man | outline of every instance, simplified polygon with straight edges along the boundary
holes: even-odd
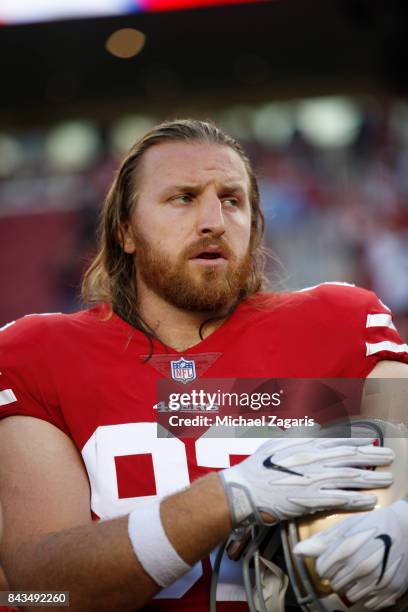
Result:
[[[360,441],[272,440],[259,448],[261,440],[226,440],[222,443],[204,436],[198,440],[156,437],[156,383],[187,360],[198,378],[363,377],[373,373],[381,376],[383,359],[396,377],[407,372],[408,354],[393,326],[389,312],[372,293],[349,287],[329,285],[282,297],[260,295],[263,222],[256,179],[240,145],[209,123],[186,120],[160,124],[137,143],[126,158],[107,197],[103,213],[100,250],[84,279],[84,296],[97,307],[74,315],[34,315],[4,327],[0,337],[0,381],[2,397],[0,432],[0,488],[7,527],[2,549],[6,569],[12,588],[69,590],[73,609],[119,610],[132,608],[190,610],[207,610],[209,562],[206,557],[238,524],[282,519],[326,508],[372,508],[376,496],[349,490],[389,485],[390,474],[365,470],[364,466],[389,464],[393,454]],[[223,611],[245,609],[240,588],[230,584],[219,592]],[[230,469],[234,455],[253,455]],[[213,471],[224,467],[220,477]]]

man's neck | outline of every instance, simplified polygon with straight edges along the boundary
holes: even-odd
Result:
[[[138,287],[138,312],[143,320],[161,341],[166,345],[178,351],[183,351],[197,344],[201,341],[199,330],[203,322],[212,318],[219,317],[221,313],[188,311],[181,309],[169,303],[159,296],[145,287]],[[225,317],[207,323],[202,331],[203,338],[207,337],[213,333],[224,321]]]

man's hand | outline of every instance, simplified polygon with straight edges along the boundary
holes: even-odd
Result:
[[[370,509],[375,505],[376,497],[372,494],[364,494],[344,489],[367,489],[388,486],[392,481],[391,473],[383,471],[379,472],[361,469],[368,466],[377,466],[389,464],[394,458],[393,450],[373,446],[370,439],[342,439],[336,438],[292,439],[267,440],[252,456],[239,464],[220,473],[229,501],[233,524],[236,526],[247,520],[261,522],[261,513],[269,515],[273,519],[282,520],[327,509]]]
[[[361,601],[369,609],[377,610],[391,606],[408,590],[408,500],[401,500],[386,508],[344,520],[341,524],[326,530],[296,545],[293,552],[301,555],[317,557],[316,570],[321,577],[330,580],[333,590],[344,593],[351,602]]]

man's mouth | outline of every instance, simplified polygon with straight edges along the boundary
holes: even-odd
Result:
[[[218,253],[212,253],[205,252],[201,253],[192,259],[202,259],[213,260],[222,258],[225,259]]]
[[[228,258],[225,252],[220,248],[216,247],[216,248],[209,247],[197,253],[190,258],[192,260],[209,260],[213,261],[220,260],[227,260]]]

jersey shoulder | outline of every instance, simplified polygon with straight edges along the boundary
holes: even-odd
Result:
[[[92,322],[95,322],[107,320],[107,309],[103,306],[98,306],[88,310],[82,310],[77,312],[66,314],[60,312],[44,313],[36,313],[28,314],[18,319],[9,322],[0,327],[0,348],[6,345],[22,341],[28,346],[30,341],[40,340],[46,334],[56,332],[68,333],[71,330],[84,325],[92,326]]]
[[[350,336],[355,337],[360,336],[369,343],[371,330],[376,327],[377,335],[382,336],[384,340],[396,341],[401,342],[394,325],[391,311],[379,298],[373,291],[350,284],[339,282],[327,282],[318,285],[293,292],[287,297],[287,305],[292,304],[297,316],[301,315],[304,324],[312,325],[319,329],[322,333],[331,331],[340,338],[343,333],[345,342]]]
[[[65,316],[61,313],[54,312],[56,313],[36,313],[28,314],[18,319],[9,322],[0,327],[0,342],[10,339],[15,339],[23,335],[29,334],[30,336],[34,336],[38,334],[41,334],[44,329],[44,325],[45,317],[52,320]]]
[[[276,337],[278,329],[281,336],[280,341],[290,345],[294,351],[304,351],[307,346],[307,354],[326,348],[327,355],[334,354],[340,356],[336,367],[339,372],[341,362],[351,362],[354,355],[356,364],[353,371],[361,372],[365,375],[373,368],[377,361],[384,360],[401,361],[408,364],[408,346],[400,336],[394,324],[391,311],[372,291],[345,283],[335,282],[327,282],[298,291],[276,294],[261,294],[247,302],[248,319],[260,338]]]
[[[379,360],[401,361],[408,364],[408,346],[403,340],[396,329],[391,311],[373,291],[345,283],[328,282],[296,292],[296,299],[302,303],[303,313],[311,323],[320,328],[321,333],[327,333],[329,337],[333,339],[333,346],[347,348],[352,345],[356,348],[359,354],[363,351],[369,365],[366,371],[370,371]]]
[[[16,320],[7,323],[0,328],[0,351],[5,349],[9,350],[12,346],[23,343],[25,350],[29,350],[33,346],[35,342],[40,342],[49,329],[69,326],[70,321],[83,315],[83,312],[74,314],[50,313],[40,313],[28,314]]]
[[[60,357],[68,344],[78,344],[81,340],[91,342],[98,337],[100,329],[99,322],[106,320],[103,316],[100,307],[69,314],[55,313],[30,314],[3,325],[0,329],[0,370],[10,367],[33,367],[36,363],[39,372],[47,368],[56,355]]]
[[[314,286],[305,288],[295,292],[292,295],[300,304],[305,305],[309,303],[316,306],[338,310],[346,310],[353,311],[360,314],[365,311],[370,310],[373,314],[378,313],[390,314],[390,310],[377,296],[374,292],[345,282],[326,282]]]
[[[3,368],[8,365],[16,365],[20,362],[26,362],[32,360],[38,361],[42,352],[44,337],[47,327],[45,319],[55,319],[64,315],[54,313],[46,314],[37,314],[27,315],[21,318],[3,325],[0,329],[0,363]]]
[[[94,329],[94,325],[89,325],[89,320],[99,320],[91,310],[69,314],[53,313],[28,315],[5,325],[0,330],[0,419],[10,416],[19,415],[35,417],[48,421],[67,433],[65,423],[59,408],[59,388],[56,383],[55,372],[70,359],[72,364],[81,348],[76,341],[79,336],[78,329]],[[72,343],[72,356],[66,356],[66,347]]]
[[[251,312],[259,319],[268,319],[272,313],[293,318],[301,314],[315,315],[319,316],[323,313],[330,317],[342,311],[354,312],[357,316],[362,317],[367,310],[373,313],[379,313],[390,314],[390,309],[371,291],[351,284],[340,282],[326,282],[321,284],[290,292],[257,294],[246,301],[245,310]]]

